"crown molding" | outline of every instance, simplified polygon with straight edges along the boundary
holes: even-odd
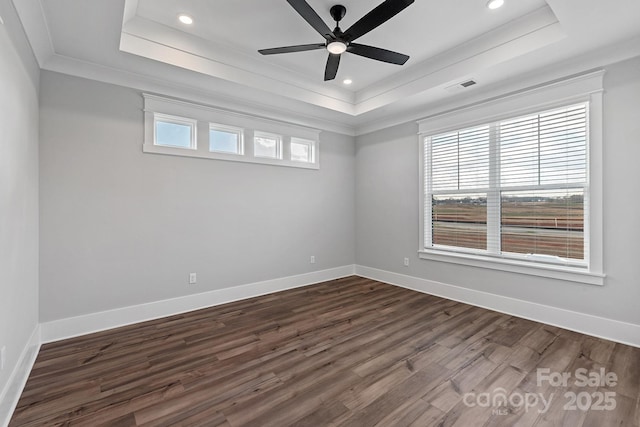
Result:
[[[449,131],[459,125],[460,114],[466,114],[474,119],[467,125],[474,126],[478,123],[492,122],[501,119],[507,113],[513,116],[524,114],[532,109],[539,110],[552,107],[548,106],[567,100],[579,98],[587,98],[593,93],[602,92],[605,70],[600,69],[546,84],[528,88],[499,97],[495,97],[469,106],[436,114],[417,121],[419,134],[436,134]]]
[[[284,100],[284,106],[276,106],[208,89],[203,90],[203,86],[196,84],[190,85],[182,83],[170,82],[159,77],[109,67],[60,55],[56,53],[41,67],[46,70],[102,82],[131,88],[143,92],[152,93],[175,98],[183,99],[221,109],[289,123],[295,125],[354,136],[355,132],[353,126],[348,123],[349,117],[345,115],[345,122],[337,121],[320,116],[309,110],[320,110],[300,102]],[[257,99],[261,94],[256,94]]]
[[[475,73],[552,44],[566,37],[557,19],[549,7],[545,6],[467,42],[428,59],[412,67],[402,70],[395,74],[393,79],[386,79],[356,93],[356,116],[390,104],[408,96],[438,90],[463,79],[471,72]]]
[[[390,83],[379,82],[357,92],[351,103],[349,97],[331,92],[320,94],[313,91],[306,91],[307,98],[293,96],[288,87],[266,84],[255,88],[245,86],[166,64],[156,67],[140,67],[146,71],[140,71],[135,61],[127,68],[118,68],[61,55],[55,52],[41,0],[12,0],[40,68],[48,70],[182,99],[267,118],[352,136],[362,135],[386,128],[466,106],[604,66],[640,55],[640,36],[617,43],[587,54],[582,54],[553,65],[532,70],[528,73],[483,87],[475,87],[472,92],[452,94],[444,91],[448,84],[470,76],[469,72],[489,68],[516,52],[521,55],[524,49],[531,50],[561,36],[555,16],[544,7],[515,21],[520,26],[510,23],[469,42],[403,71]],[[123,29],[131,21],[137,19],[135,15],[137,0],[126,0],[123,16]],[[333,102],[342,103],[341,108],[334,108]],[[425,84],[431,87],[427,90],[421,89]]]
[[[308,77],[277,66],[248,54],[138,16],[131,18],[133,0],[126,0],[125,5],[126,24],[122,28],[120,46],[121,51],[186,69],[231,82],[293,99],[352,116],[356,116],[385,107],[414,94],[432,91],[442,85],[464,77],[471,70],[483,70],[540,48],[553,44],[566,36],[553,12],[547,5],[499,27],[461,45],[397,72],[393,77],[381,80],[355,93],[332,86],[310,81]]]
[[[254,91],[253,98],[233,95],[234,87],[227,89],[227,94],[219,90],[202,89],[202,87],[215,87],[219,89],[226,85],[217,84],[210,85],[187,84],[183,81],[202,81],[202,75],[195,78],[171,80],[166,78],[111,67],[66,56],[56,53],[41,0],[11,0],[17,13],[37,62],[41,69],[132,88],[146,92],[151,92],[210,105],[276,120],[351,136],[355,135],[353,126],[349,125],[349,115],[345,115],[344,121],[334,119],[342,114],[335,114],[332,109],[328,109],[331,114],[324,114],[323,109],[292,99],[280,99],[277,106],[273,98],[265,97],[263,92]],[[126,0],[124,9],[123,26],[135,17],[137,0]],[[260,102],[267,98],[271,102]],[[334,116],[328,119],[327,115]]]
[[[276,66],[265,60],[251,56],[241,52],[143,18],[135,17],[127,22],[121,31],[120,50],[128,53],[168,64],[260,90],[292,98],[325,108],[351,115],[355,114],[354,93],[331,85],[310,81],[308,77],[284,68]]]
[[[539,87],[548,85],[561,80],[579,76],[640,55],[640,37],[636,37],[583,55],[579,55],[556,64],[533,70],[529,73],[509,80],[479,88],[471,93],[460,93],[453,97],[437,102],[426,100],[417,107],[411,107],[388,114],[382,119],[378,118],[364,122],[354,123],[356,136],[364,135],[395,126],[420,120],[453,111],[468,108],[500,98],[524,92]]]
[[[28,39],[32,50],[40,68],[55,54],[54,47],[50,32],[42,4],[40,0],[12,0],[12,1]]]

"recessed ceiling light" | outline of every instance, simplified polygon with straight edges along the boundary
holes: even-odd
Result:
[[[193,18],[188,15],[184,14],[177,15],[180,22],[186,25],[190,25],[193,24]]]
[[[504,0],[489,0],[487,4],[487,7],[492,10],[500,8],[504,4]]]
[[[344,79],[343,82],[344,85],[351,85],[353,81],[350,79]]]

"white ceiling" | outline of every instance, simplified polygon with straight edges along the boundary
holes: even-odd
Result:
[[[42,69],[48,69],[200,101],[249,112],[288,117],[292,121],[347,133],[361,133],[417,114],[432,107],[459,100],[469,99],[497,86],[517,88],[527,75],[532,83],[561,63],[566,70],[584,71],[584,66],[600,66],[611,60],[640,55],[640,0],[505,0],[505,6],[497,10],[486,9],[486,0],[418,0],[391,20],[358,39],[358,43],[369,44],[412,56],[404,66],[391,65],[344,53],[336,81],[322,81],[327,52],[323,50],[268,56],[259,55],[257,49],[299,44],[322,43],[322,38],[283,0],[13,0]],[[348,9],[340,27],[344,30],[381,1],[339,0]],[[328,11],[338,0],[307,0],[330,27],[334,26]],[[187,13],[195,19],[194,26],[185,26],[177,21],[178,13]],[[452,86],[471,77],[479,83],[467,90]],[[350,87],[341,83],[345,77],[355,81]],[[582,70],[570,66],[584,63]]]
[[[309,43],[320,43],[325,40],[284,0],[261,0],[248,3],[235,0],[209,1],[138,0],[137,16],[189,33],[210,41],[221,47],[238,51],[249,57],[261,59],[267,64],[274,64],[298,73],[313,82],[322,83],[324,67],[327,57],[327,51],[315,51],[281,55],[262,58],[257,54],[257,49]],[[486,8],[482,1],[472,0],[449,0],[445,2],[418,1],[378,28],[360,38],[358,42],[401,52],[411,56],[405,68],[415,65],[427,59],[481,35],[497,27],[546,5],[545,0],[516,0],[517,7],[507,7],[499,13]],[[399,66],[377,62],[354,55],[343,55],[339,74],[334,84],[343,89],[342,79],[349,77],[355,81],[349,89],[355,92],[400,70]],[[347,14],[341,22],[341,28],[345,30],[376,5],[376,1],[368,2],[360,0],[308,0],[310,4],[332,29],[335,25],[329,13],[330,6],[340,2],[347,7]],[[182,11],[195,18],[194,24],[188,28],[176,19],[176,11]]]

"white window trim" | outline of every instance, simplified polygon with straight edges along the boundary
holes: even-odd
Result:
[[[197,150],[197,121],[189,118],[166,114],[158,113],[153,113],[153,146],[180,150]],[[191,128],[190,137],[190,143],[189,147],[173,146],[169,145],[157,144],[156,139],[157,122],[169,123],[188,126]]]
[[[279,160],[283,160],[283,136],[273,133],[256,130],[253,135],[254,153],[254,157],[261,159]],[[276,144],[276,152],[274,157],[270,156],[260,156],[255,153],[255,146],[257,143],[256,138],[271,139],[275,140]]]
[[[467,107],[443,113],[418,121],[419,131],[418,138],[420,185],[420,221],[419,226],[420,238],[419,257],[423,259],[544,277],[595,285],[604,285],[603,245],[603,177],[602,163],[603,127],[603,85],[604,71],[596,71],[540,87],[520,92]],[[569,265],[561,265],[534,263],[523,260],[482,255],[461,250],[441,250],[429,247],[426,241],[425,231],[424,186],[424,152],[423,142],[425,137],[505,119],[552,109],[582,102],[589,102],[588,190],[588,223],[585,223],[585,233],[588,237],[588,247],[584,248],[588,269]]]
[[[208,149],[210,153],[215,154],[220,154],[234,156],[240,156],[244,155],[245,149],[244,135],[245,131],[241,128],[225,125],[214,123],[209,123],[209,132],[213,131],[211,130],[236,134],[238,138],[238,153],[229,153],[231,152],[212,150],[211,147],[211,142],[209,139]]]
[[[197,104],[175,99],[144,93],[144,135],[143,152],[146,153],[250,163],[315,170],[319,169],[320,165],[319,152],[319,140],[320,130],[281,121],[273,120],[209,106]],[[183,148],[154,145],[154,115],[164,115],[184,118],[188,118],[196,123],[197,148],[192,150]],[[243,154],[237,154],[209,151],[209,131],[211,126],[230,129],[242,129],[243,147]],[[281,136],[280,158],[258,157],[254,156],[253,144],[245,143],[253,140],[254,132],[264,132]],[[314,163],[291,161],[289,157],[291,138],[298,138],[314,142]]]
[[[292,137],[290,143],[290,144],[307,145],[309,148],[309,153],[310,161],[293,160],[290,152],[288,160],[298,163],[305,163],[310,164],[314,163],[315,159],[315,142],[311,140],[304,139],[302,138]]]

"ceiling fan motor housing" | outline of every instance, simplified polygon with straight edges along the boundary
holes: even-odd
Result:
[[[346,13],[346,7],[342,5],[335,5],[330,8],[330,13],[334,21],[338,22],[342,20]]]

